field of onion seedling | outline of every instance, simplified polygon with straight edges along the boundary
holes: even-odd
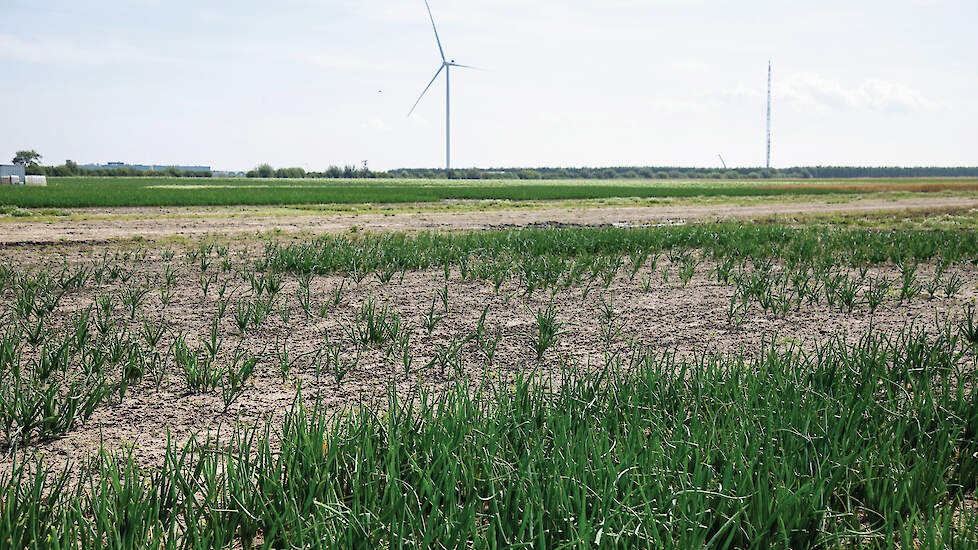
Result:
[[[52,177],[46,187],[25,189],[14,186],[0,187],[0,204],[10,208],[47,208],[229,205],[284,205],[436,203],[447,200],[483,200],[492,199],[512,201],[577,200],[619,198],[712,198],[854,196],[867,193],[931,194],[948,192],[970,194],[978,190],[978,181],[972,178],[925,179],[815,180],[659,180],[637,179],[536,180],[287,179],[200,178]]]
[[[0,546],[7,548],[748,548],[978,548],[978,397],[975,392],[978,339],[978,234],[966,231],[891,231],[730,222],[649,228],[544,228],[448,233],[356,233],[314,238],[275,236],[240,239],[28,246],[0,249]]]

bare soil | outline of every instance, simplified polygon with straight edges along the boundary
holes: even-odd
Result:
[[[730,322],[726,312],[735,288],[718,284],[709,274],[715,266],[704,261],[686,287],[680,284],[676,271],[663,257],[653,273],[646,265],[631,279],[620,273],[607,288],[571,288],[528,296],[515,283],[506,283],[498,294],[490,284],[462,279],[455,269],[446,283],[443,270],[408,273],[382,285],[374,276],[357,283],[331,275],[312,278],[312,312],[308,317],[297,301],[298,282],[290,277],[276,298],[276,307],[259,327],[240,334],[233,320],[236,302],[251,299],[251,286],[241,277],[245,259],[262,250],[253,244],[231,253],[236,260],[231,271],[221,272],[205,298],[201,287],[199,267],[186,265],[179,250],[173,260],[163,261],[159,250],[152,250],[146,260],[132,264],[132,281],[158,280],[168,265],[179,274],[172,299],[165,308],[159,292],[150,293],[135,320],[118,304],[119,331],[139,341],[142,318],[167,321],[170,330],[157,349],[165,351],[177,334],[183,334],[192,348],[200,347],[216,317],[224,343],[218,361],[229,362],[235,348],[247,349],[261,358],[261,364],[242,396],[226,410],[219,392],[192,393],[173,364],[159,374],[147,373],[142,382],[102,404],[91,419],[61,439],[31,445],[54,463],[83,459],[99,448],[132,449],[140,463],[160,464],[168,437],[179,443],[196,434],[224,431],[235,422],[257,422],[280,417],[300,394],[305,401],[320,400],[328,409],[339,411],[382,398],[393,385],[405,397],[424,391],[436,392],[452,382],[504,382],[517,374],[535,373],[544,376],[564,370],[598,368],[608,363],[626,369],[630,342],[679,353],[756,351],[764,344],[797,344],[808,349],[841,332],[855,338],[869,330],[893,332],[911,321],[933,328],[935,315],[958,315],[962,304],[978,295],[978,267],[952,266],[968,283],[955,298],[917,299],[902,304],[892,297],[873,315],[863,306],[850,313],[820,303],[783,316],[765,314],[755,306],[741,325]],[[315,355],[327,338],[344,341],[343,357],[352,360],[357,354],[346,333],[362,304],[370,298],[398,313],[412,334],[412,367],[406,371],[401,355],[388,355],[385,347],[362,348],[358,365],[339,385],[327,371],[317,374]],[[62,264],[65,254],[73,262],[102,255],[103,247],[66,245],[0,249],[0,259],[23,269],[47,269]],[[67,295],[51,318],[51,333],[64,335],[72,316],[102,295],[119,295],[125,284],[116,282],[97,287],[92,285]],[[472,333],[486,308],[486,334],[499,334],[498,352],[491,363],[473,341],[461,346],[462,368],[445,367],[435,360],[439,352]],[[564,327],[558,342],[538,362],[531,345],[535,312],[552,302]],[[614,336],[606,342],[607,326],[600,317],[601,300],[612,303],[618,315],[610,328]],[[296,360],[287,373],[280,373],[276,350],[284,346]],[[424,320],[433,302],[436,314],[446,316],[429,335]],[[223,317],[218,317],[218,290],[226,280],[229,304]],[[881,274],[895,280],[899,272],[892,266],[871,269],[870,276]],[[341,284],[344,288],[339,306],[323,306]],[[923,266],[919,277],[926,282],[933,275],[934,266]],[[448,311],[444,310],[439,293],[448,288]]]
[[[376,231],[450,230],[483,229],[551,224],[569,224],[595,226],[616,224],[631,225],[682,223],[688,220],[718,220],[759,218],[774,215],[793,215],[839,213],[858,213],[950,208],[978,208],[978,198],[922,196],[892,200],[872,199],[855,199],[845,202],[808,201],[802,202],[768,202],[752,205],[721,204],[608,207],[567,207],[555,202],[553,207],[525,209],[451,212],[410,212],[354,214],[290,214],[272,215],[255,208],[152,208],[78,209],[70,212],[100,217],[92,220],[54,220],[42,222],[5,221],[0,226],[0,245],[76,242],[95,243],[137,237],[156,239],[171,237],[199,237],[211,234],[231,236],[280,231],[287,234],[318,234],[344,232],[354,228]]]

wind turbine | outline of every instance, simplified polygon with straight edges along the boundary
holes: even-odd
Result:
[[[451,112],[450,105],[450,69],[454,67],[474,69],[475,67],[468,66],[456,63],[454,59],[450,61],[446,58],[428,2],[428,0],[424,0],[431,21],[442,62],[439,68],[408,114],[410,116],[443,70],[445,72],[446,94],[446,176],[450,175],[451,167],[451,131],[450,116]]]

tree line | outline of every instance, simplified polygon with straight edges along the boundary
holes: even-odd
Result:
[[[501,179],[524,180],[581,179],[792,179],[978,177],[978,167],[873,167],[827,166],[795,167],[779,169],[755,168],[731,168],[645,167],[522,168],[456,169],[447,174],[450,179]],[[446,173],[444,169],[414,169],[404,168],[385,171],[371,171],[365,161],[361,165],[331,166],[323,171],[307,171],[301,167],[277,168],[265,163],[246,173],[247,178],[316,178],[320,179],[343,178],[400,178],[445,179]],[[214,176],[211,171],[185,171],[172,167],[162,170],[143,170],[131,167],[102,168],[94,169],[82,167],[71,161],[59,166],[43,166],[39,162],[42,157],[34,150],[16,152],[12,162],[25,166],[27,174],[53,176],[144,177],[190,177],[205,178]]]
[[[365,162],[360,168],[354,165],[347,165],[343,167],[331,166],[324,171],[307,171],[301,167],[283,168],[277,169],[266,163],[262,164],[246,173],[246,177],[251,178],[315,178],[319,179],[340,178],[389,178],[398,177],[389,172],[379,172],[370,170]]]
[[[163,170],[147,170],[130,167],[100,168],[96,169],[82,167],[71,161],[69,161],[62,165],[54,166],[45,166],[38,164],[26,165],[26,173],[30,175],[43,175],[51,177],[67,177],[78,176],[101,177],[178,177],[209,178],[213,176],[212,171],[197,171],[181,170],[174,167],[169,167]]]
[[[734,168],[726,169],[679,167],[532,168],[495,168],[487,169],[473,168],[452,170],[447,176],[451,179],[496,179],[529,180],[584,179],[820,179],[843,178],[913,178],[936,177],[978,177],[978,167],[870,167],[815,166],[778,169],[754,168]],[[308,172],[301,168],[275,168],[265,164],[247,173],[249,178],[368,178],[443,179],[447,177],[444,169],[412,169],[404,168],[385,171],[371,171],[366,166],[358,167],[351,165],[343,167],[332,166],[321,172]]]

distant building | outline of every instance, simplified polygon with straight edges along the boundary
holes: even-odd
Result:
[[[0,184],[12,185],[23,185],[26,180],[26,171],[25,166],[19,165],[0,165]]]
[[[172,168],[182,171],[203,172],[207,172],[211,171],[211,166],[192,166],[170,165],[145,165],[137,164],[133,165],[122,162],[109,162],[105,164],[91,164],[81,165],[81,168],[93,170],[110,169],[116,169],[123,168],[144,171],[163,171]]]

